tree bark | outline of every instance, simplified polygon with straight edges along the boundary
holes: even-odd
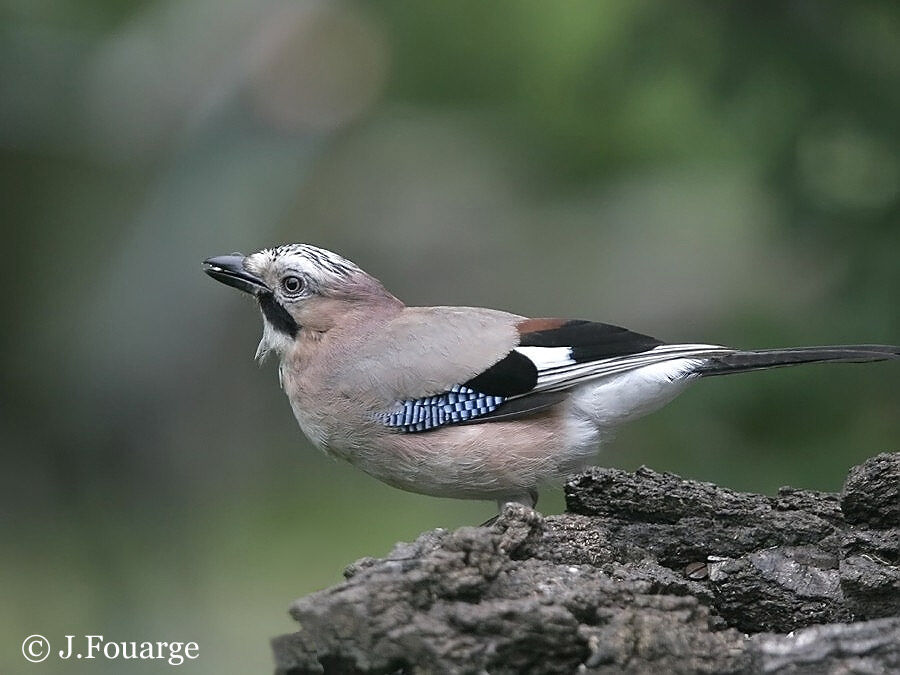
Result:
[[[425,532],[415,542],[398,544],[385,559],[362,559],[346,569],[346,582],[295,601],[290,610],[301,630],[272,640],[278,673],[648,673],[900,673],[900,453],[880,455],[851,470],[841,495],[783,488],[774,497],[743,493],[642,468],[633,473],[593,467],[566,483],[567,514],[544,517],[520,505],[507,505],[495,525]]]

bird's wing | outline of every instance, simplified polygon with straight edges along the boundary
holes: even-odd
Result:
[[[424,396],[404,398],[381,417],[387,426],[408,432],[426,431],[446,425],[504,420],[532,414],[553,406],[564,398],[566,390],[584,382],[618,374],[653,364],[680,359],[729,353],[733,350],[711,345],[667,345],[657,339],[613,325],[579,320],[545,319],[524,319],[514,316],[515,344],[494,356],[492,364],[467,379],[460,378]]]
[[[566,321],[540,319],[522,322],[520,345],[516,350],[530,358],[539,370],[533,392],[545,392],[565,390],[586,381],[612,376],[643,367],[665,362],[686,359],[706,358],[721,354],[731,354],[734,350],[722,346],[701,344],[666,344],[656,338],[633,332],[615,325],[580,320]]]

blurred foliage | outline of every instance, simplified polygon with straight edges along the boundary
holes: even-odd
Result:
[[[567,315],[615,322],[667,339],[765,346],[851,342],[900,343],[900,7],[897,3],[652,1],[311,3],[288,0],[128,0],[7,0],[0,9],[0,163],[5,191],[4,332],[0,334],[3,527],[0,672],[23,672],[20,639],[37,631],[60,643],[66,633],[99,633],[118,640],[198,640],[201,657],[181,668],[191,672],[256,672],[270,669],[267,638],[290,629],[288,600],[339,580],[342,566],[428,528],[481,522],[494,507],[400,493],[317,453],[302,439],[269,365],[258,371],[251,358],[260,327],[254,308],[202,276],[199,261],[210,255],[298,240],[336,249],[367,268],[410,304],[486,304],[530,315]],[[835,491],[850,464],[897,445],[900,371],[892,364],[784,370],[705,382],[611,442],[597,461],[630,468],[642,463],[742,489],[772,491],[781,483]],[[165,667],[149,663],[62,663],[51,658],[41,672],[150,672]],[[563,508],[560,490],[546,490],[540,506],[549,513]]]

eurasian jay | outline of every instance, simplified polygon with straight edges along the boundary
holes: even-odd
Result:
[[[747,351],[706,344],[672,344],[613,325],[589,321],[525,317],[499,310],[465,307],[408,307],[357,265],[332,252],[306,244],[286,244],[244,256],[237,254],[206,259],[205,270],[214,279],[254,295],[260,306],[264,327],[256,358],[275,352],[279,359],[279,378],[301,429],[315,446],[360,468],[381,481],[405,490],[436,496],[516,502],[534,507],[539,486],[559,481],[589,462],[599,445],[619,425],[661,407],[699,377],[815,362],[862,362],[899,358],[900,347],[876,345],[828,346]]]

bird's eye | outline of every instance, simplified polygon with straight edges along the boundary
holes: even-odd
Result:
[[[287,276],[282,279],[281,286],[288,294],[297,294],[303,289],[304,283],[298,276]]]

